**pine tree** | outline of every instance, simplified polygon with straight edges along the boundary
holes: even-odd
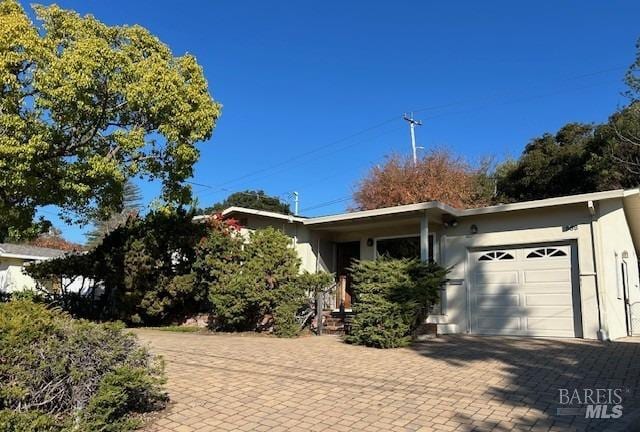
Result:
[[[139,187],[131,181],[127,181],[124,186],[123,194],[122,207],[122,211],[112,213],[108,219],[104,220],[97,220],[93,222],[94,229],[85,235],[87,239],[87,247],[92,248],[100,244],[103,238],[109,233],[126,222],[127,218],[138,213],[142,205],[142,196]]]

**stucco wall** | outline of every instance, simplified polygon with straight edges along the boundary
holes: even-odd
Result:
[[[602,290],[605,298],[605,314],[609,332],[612,338],[616,338],[626,336],[627,332],[624,297],[622,290],[622,273],[620,267],[625,255],[627,264],[629,299],[631,303],[640,301],[640,293],[638,283],[638,269],[636,253],[623,209],[617,200],[610,200],[599,203],[597,210],[599,216],[596,229],[600,241],[599,250],[600,261],[599,265],[601,277]]]
[[[11,292],[25,290],[31,290],[35,289],[36,283],[32,278],[22,272],[25,261],[21,259],[14,258],[0,257],[0,292]]]

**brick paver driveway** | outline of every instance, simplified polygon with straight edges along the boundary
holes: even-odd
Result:
[[[640,409],[633,396],[639,385],[640,342],[632,340],[608,344],[575,340],[550,340],[515,338],[456,336],[443,337],[405,349],[381,350],[346,345],[333,336],[311,337],[289,340],[255,336],[185,334],[144,330],[138,332],[140,338],[166,358],[171,405],[147,426],[149,431],[248,431],[323,430],[338,431],[361,430],[396,431],[419,430],[449,431],[492,430],[632,430],[628,423]],[[598,388],[623,388],[623,421],[610,419],[588,424],[580,417],[556,415],[560,387],[569,389]]]

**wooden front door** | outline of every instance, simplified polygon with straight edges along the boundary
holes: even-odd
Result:
[[[352,298],[353,292],[351,286],[352,279],[349,269],[352,265],[352,261],[360,259],[360,241],[355,241],[353,242],[337,243],[336,258],[336,276],[338,279],[338,292],[336,297],[337,301],[336,308],[340,308],[342,302],[345,309],[348,309],[352,307]]]

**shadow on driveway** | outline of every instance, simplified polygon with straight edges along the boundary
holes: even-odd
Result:
[[[539,421],[534,425],[542,429],[553,426],[559,430],[640,430],[640,340],[631,338],[618,342],[603,343],[595,341],[479,336],[446,336],[433,340],[414,344],[411,349],[426,357],[443,361],[454,366],[468,366],[481,361],[484,367],[499,366],[506,374],[506,379],[489,387],[488,392],[493,401],[507,406],[532,408],[545,412],[547,425]],[[561,407],[559,399],[561,389],[568,389],[570,396],[575,389],[583,395],[585,389],[622,389],[623,416],[619,419],[584,419],[584,406],[581,416],[557,415],[557,408]],[[504,430],[496,423],[474,421],[482,429]],[[458,419],[469,425],[469,430],[474,430],[469,420],[475,420],[459,412]],[[523,425],[529,424],[526,413],[519,417]]]

